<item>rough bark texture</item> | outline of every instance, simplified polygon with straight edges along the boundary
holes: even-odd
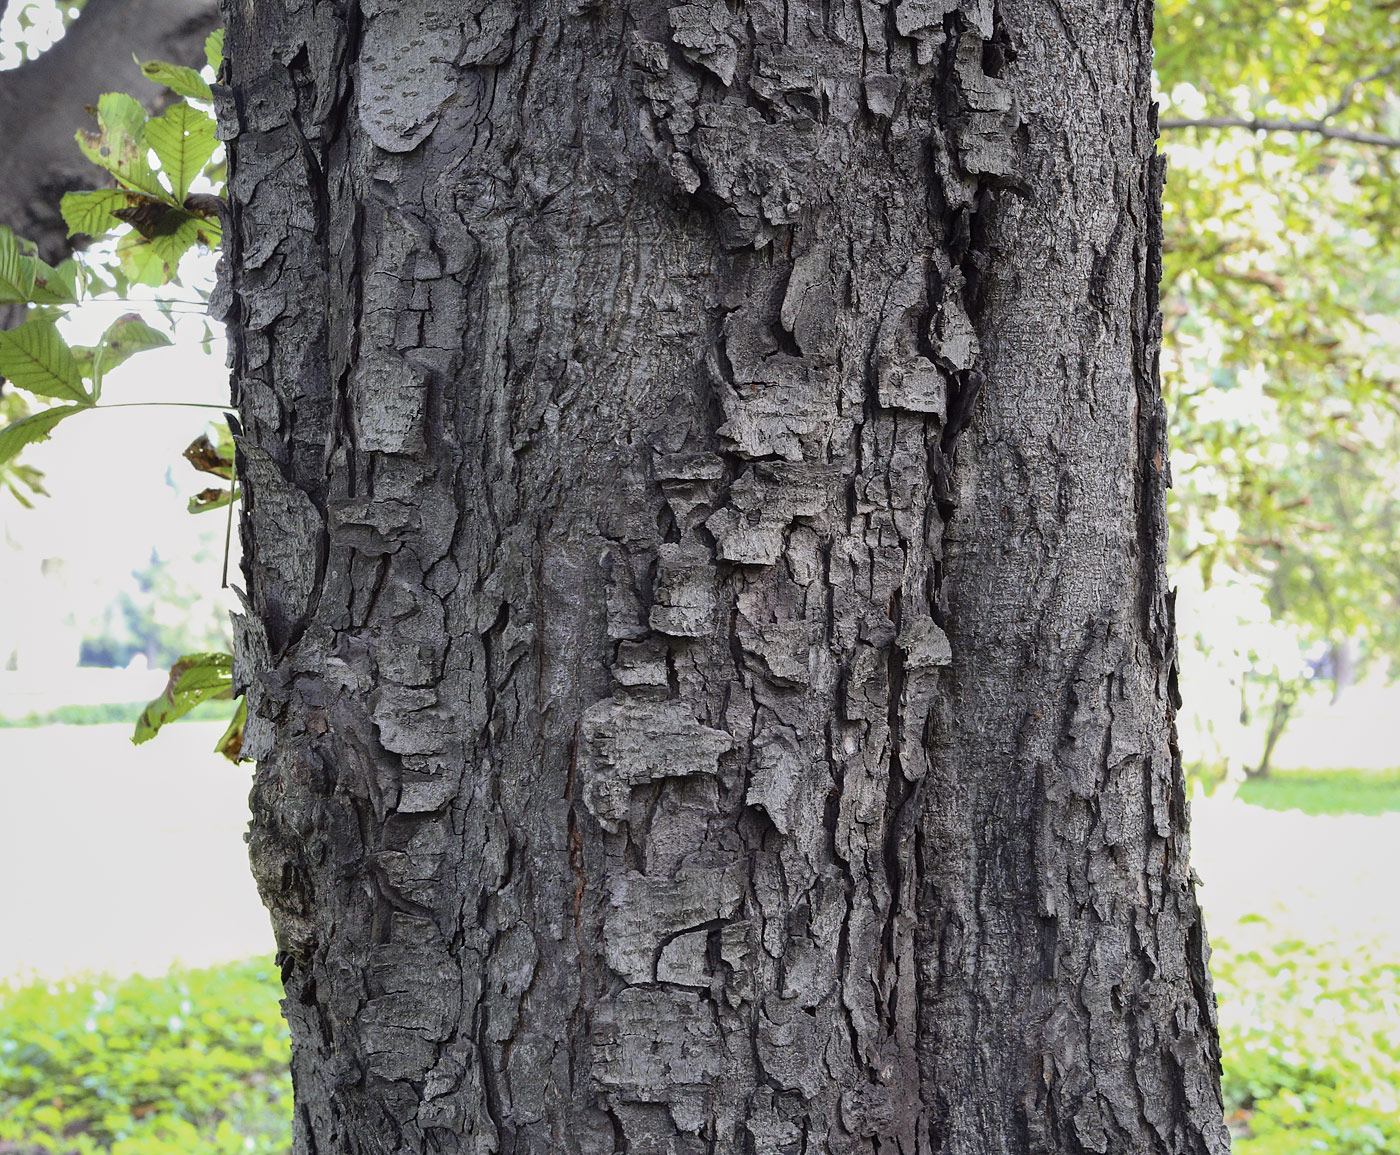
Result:
[[[298,1152],[777,1153],[1223,1152],[1226,1147],[1206,946],[1188,872],[1182,780],[1172,741],[1173,633],[1163,576],[1165,449],[1155,372],[1159,238],[1148,0],[936,0],[710,3],[226,0],[232,220],[226,298],[241,413],[248,599],[238,647],[256,769],[252,863],[277,929],[294,1043]]]

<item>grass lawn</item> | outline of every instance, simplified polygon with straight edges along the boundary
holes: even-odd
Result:
[[[96,725],[123,723],[133,726],[149,701],[67,705],[40,712],[33,711],[12,717],[0,715],[0,728],[30,728],[54,725]],[[222,721],[226,723],[231,720],[237,707],[236,703],[229,701],[202,702],[176,722]]]
[[[1308,815],[1338,815],[1343,814],[1378,815],[1389,812],[1400,812],[1400,769],[1375,770],[1353,769],[1323,770],[1274,770],[1267,778],[1246,780],[1239,788],[1237,797],[1243,802],[1273,810],[1299,810]]]

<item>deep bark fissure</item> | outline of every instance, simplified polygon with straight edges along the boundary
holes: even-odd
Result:
[[[1204,941],[1185,869],[1184,802],[1170,731],[1173,651],[1161,563],[1163,469],[1155,372],[1156,227],[1146,3],[1115,14],[1092,5],[980,0],[644,5],[312,1],[229,6],[230,326],[241,411],[249,613],[240,624],[238,675],[251,704],[245,748],[257,760],[251,857],[278,934],[293,1032],[300,1151],[698,1152],[1216,1152],[1224,1149]]]

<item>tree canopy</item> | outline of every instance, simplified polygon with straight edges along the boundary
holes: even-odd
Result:
[[[1346,641],[1360,642],[1364,660],[1400,658],[1400,564],[1395,533],[1400,437],[1396,420],[1400,354],[1400,4],[1333,0],[1281,5],[1244,0],[1166,1],[1158,5],[1157,58],[1164,149],[1170,162],[1165,198],[1164,385],[1171,410],[1174,453],[1173,552],[1181,582],[1198,591],[1253,588],[1266,618],[1292,633],[1293,645],[1278,630],[1195,638],[1195,648],[1232,667],[1246,708],[1290,699],[1311,672],[1334,673]]]

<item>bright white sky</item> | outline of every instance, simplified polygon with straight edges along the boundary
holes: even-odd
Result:
[[[103,403],[115,407],[77,415],[58,427],[50,440],[25,450],[20,460],[43,470],[49,498],[36,498],[34,510],[24,510],[7,495],[0,495],[0,581],[7,594],[0,602],[0,660],[17,643],[42,649],[52,637],[58,650],[72,648],[71,627],[93,620],[116,595],[133,570],[144,568],[154,551],[175,562],[178,577],[232,608],[233,597],[219,589],[225,510],[190,516],[186,511],[187,498],[215,480],[192,469],[179,455],[218,411],[171,406],[116,408],[123,404],[152,401],[227,404],[229,392],[222,337],[212,342],[212,356],[202,352],[203,306],[189,287],[168,286],[142,295],[179,299],[174,347],[139,353],[104,380]],[[95,300],[77,309],[63,328],[71,343],[91,343],[110,322],[125,312],[138,311],[159,328],[163,323],[154,305],[137,301]],[[41,578],[40,564],[52,558],[64,558],[64,583]],[[202,546],[214,558],[201,564],[190,559]],[[212,258],[203,259],[205,281],[212,272]],[[237,580],[237,556],[231,562],[231,580]]]
[[[31,59],[37,57],[63,34],[63,21],[59,5],[50,0],[11,0],[0,26],[0,71],[16,67],[25,59],[25,49],[20,48],[17,42],[22,41],[26,45]],[[30,22],[30,28],[22,28],[21,17]],[[76,15],[77,9],[70,9],[71,15]]]
[[[26,449],[19,460],[43,470],[49,498],[37,498],[32,512],[0,493],[0,649],[0,666],[18,643],[43,665],[64,666],[84,623],[91,623],[156,552],[173,563],[176,579],[233,609],[233,595],[219,588],[226,515],[222,510],[193,517],[185,511],[187,498],[215,480],[192,469],[179,454],[218,412],[182,407],[119,408],[79,415],[62,424],[49,441]],[[165,326],[153,301],[170,299],[177,322],[174,347],[141,353],[105,378],[102,403],[114,405],[153,401],[227,404],[229,393],[223,338],[215,338],[209,355],[203,351],[204,307],[193,287],[213,286],[213,256],[185,260],[185,284],[133,291],[133,300],[97,299],[77,309],[62,327],[71,344],[90,344],[116,318],[134,310],[159,329]],[[0,70],[16,67],[24,60],[21,39],[35,57],[63,34],[60,6],[51,0],[11,0],[0,28]],[[41,578],[40,567],[47,559],[64,559],[62,580]],[[192,557],[201,550],[217,559],[199,564]],[[231,578],[237,578],[237,556],[230,563]]]

